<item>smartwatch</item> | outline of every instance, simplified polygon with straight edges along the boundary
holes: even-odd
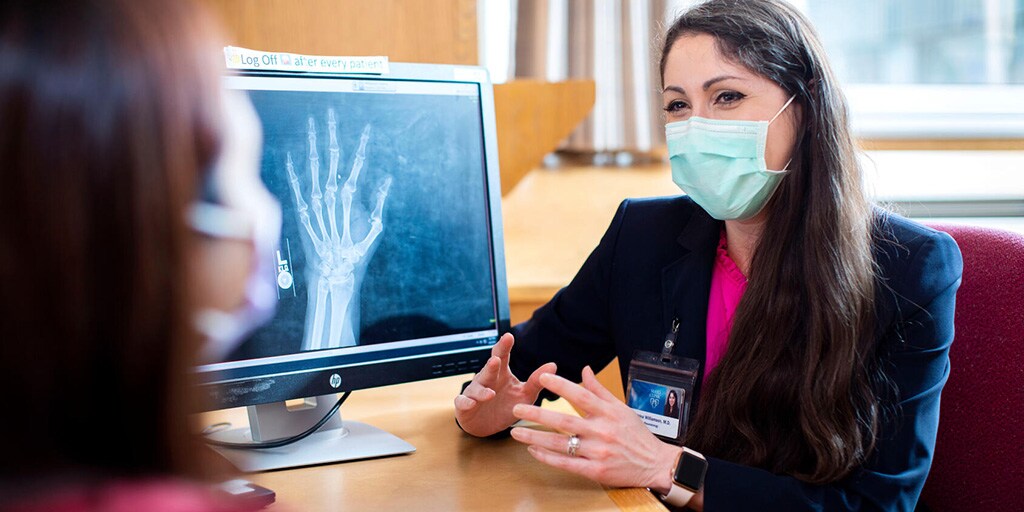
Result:
[[[697,452],[684,447],[675,466],[671,471],[672,486],[668,494],[661,496],[662,500],[673,506],[682,507],[687,505],[693,497],[702,489],[708,464],[704,456]]]

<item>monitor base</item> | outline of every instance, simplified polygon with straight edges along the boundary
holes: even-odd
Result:
[[[399,455],[415,452],[416,448],[398,437],[383,430],[361,422],[344,421],[342,428],[323,429],[298,442],[278,448],[246,450],[216,447],[212,448],[243,472],[257,472]],[[211,436],[220,441],[247,443],[253,442],[251,431],[247,428],[224,431]]]

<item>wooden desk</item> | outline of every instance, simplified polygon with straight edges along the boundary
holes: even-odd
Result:
[[[368,423],[391,432],[414,445],[418,451],[409,455],[247,475],[248,479],[277,492],[277,509],[295,511],[447,511],[462,510],[509,511],[553,510],[630,511],[665,510],[651,494],[642,489],[606,490],[592,481],[543,465],[532,458],[521,444],[511,439],[499,440],[476,439],[463,433],[454,423],[452,399],[468,376],[454,377],[355,392],[341,409],[343,417]],[[246,423],[244,408],[207,414],[206,421],[231,421],[238,426]],[[551,404],[565,411],[565,405]]]
[[[655,164],[630,168],[582,167],[553,170],[538,169],[530,173],[502,201],[502,208],[507,274],[513,323],[526,320],[535,308],[546,302],[559,289],[569,283],[589,254],[597,245],[613,217],[620,202],[627,197],[641,197],[677,195],[680,191],[672,181],[668,164]]]
[[[590,253],[597,245],[612,219],[620,202],[626,198],[677,195],[680,191],[672,181],[669,164],[651,164],[626,169],[607,167],[581,167],[552,170],[538,169],[527,175],[517,187],[502,200],[504,236],[512,324],[527,320],[533,311],[545,303],[561,288],[569,283]],[[622,401],[623,395],[618,362],[614,360],[597,375],[599,380]]]

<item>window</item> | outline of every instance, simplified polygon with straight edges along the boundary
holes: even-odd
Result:
[[[797,3],[816,24],[825,45],[829,49],[834,67],[845,82],[852,84],[959,84],[989,85],[1024,84],[1024,0],[861,0],[857,1],[803,0]]]
[[[849,96],[856,132],[864,138],[923,138],[932,139],[1019,138],[1024,136],[1024,0],[795,0],[794,4],[805,12],[817,28],[835,69]]]

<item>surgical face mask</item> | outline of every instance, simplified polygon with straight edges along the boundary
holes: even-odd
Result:
[[[279,203],[264,186],[259,176],[261,136],[260,122],[249,100],[240,92],[226,90],[224,100],[224,144],[209,179],[209,192],[217,198],[217,203],[202,201],[193,204],[188,213],[188,221],[195,231],[211,237],[251,241],[254,249],[250,271],[245,286],[243,303],[232,311],[206,309],[198,311],[193,319],[195,326],[206,339],[200,357],[203,362],[221,361],[254,330],[274,316],[277,300],[275,276],[276,272],[276,251],[280,238],[281,212]]]
[[[786,171],[768,171],[765,156],[768,127],[795,100],[793,95],[770,121],[739,121],[719,120],[696,117],[666,125],[666,136],[672,171],[673,180],[680,188],[713,217],[719,220],[746,220],[758,214],[769,200]]]

